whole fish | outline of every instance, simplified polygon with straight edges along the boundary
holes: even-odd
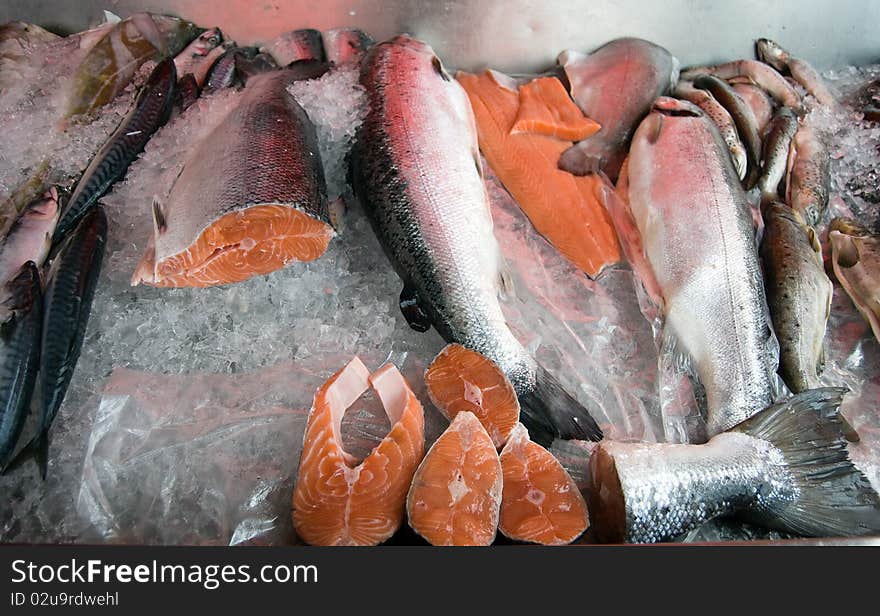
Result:
[[[707,429],[710,436],[722,432],[771,404],[773,372],[776,368],[775,348],[769,324],[751,210],[729,156],[715,126],[694,104],[661,96],[638,129],[632,141],[628,165],[628,193],[631,212],[642,239],[644,251],[660,289],[663,301],[665,352],[672,352],[678,363],[697,377],[705,388],[707,403]]]
[[[781,76],[772,66],[753,60],[739,60],[714,66],[696,67],[685,70],[681,74],[681,79],[694,80],[698,76],[704,74],[711,74],[723,80],[735,80],[746,79],[763,89],[782,105],[790,107],[799,114],[803,111],[801,98],[796,89]]]
[[[21,434],[29,410],[38,370],[42,310],[41,281],[39,272],[34,262],[26,262],[19,271],[5,286],[3,292],[8,297],[3,306],[12,316],[0,326],[0,469],[5,469]]]
[[[665,542],[680,536],[708,520],[721,516],[735,516],[742,521],[798,535],[826,537],[871,535],[880,532],[880,498],[849,458],[838,408],[845,390],[834,388],[808,390],[784,402],[772,406],[747,421],[701,445],[600,442],[590,459],[592,485],[589,491],[589,510],[593,530],[601,542]]]
[[[833,286],[825,272],[821,249],[816,232],[807,225],[800,214],[783,203],[767,200],[762,205],[764,231],[760,249],[767,298],[773,325],[780,347],[779,374],[792,392],[796,393],[819,386],[819,375],[824,364],[823,341],[830,312]]]
[[[370,110],[359,130],[351,157],[352,184],[388,257],[404,282],[400,305],[412,328],[425,332],[432,324],[447,341],[461,344],[488,357],[501,368],[513,384],[519,398],[524,419],[533,437],[547,443],[555,436],[563,438],[600,439],[601,431],[588,412],[537,364],[508,328],[497,295],[505,279],[501,251],[495,236],[482,170],[473,115],[465,91],[447,74],[430,46],[403,34],[373,47],[362,63],[361,82],[369,96]]]
[[[779,198],[779,187],[786,174],[790,153],[792,140],[798,128],[798,119],[792,110],[787,107],[780,107],[770,124],[763,146],[761,175],[757,184],[764,200],[774,200]]]
[[[825,142],[808,123],[801,123],[793,139],[789,164],[787,192],[787,201],[790,206],[800,212],[808,224],[815,226],[823,219],[828,206],[831,180],[830,167],[830,156]]]
[[[315,129],[305,112],[285,88],[295,80],[318,77],[328,69],[325,62],[301,60],[287,68],[250,77],[236,105],[216,128],[190,151],[165,203],[153,203],[154,233],[131,282],[158,286],[203,287],[237,282],[280,269],[293,260],[314,260],[324,253],[333,234],[329,221],[325,182]]]
[[[761,88],[747,81],[740,82],[732,81],[731,86],[739,96],[750,108],[756,120],[759,135],[763,135],[765,130],[773,116],[774,110],[774,103],[770,96]]]
[[[730,152],[734,165],[740,180],[744,180],[748,169],[748,158],[745,147],[739,136],[735,123],[729,112],[706,90],[694,87],[691,82],[679,81],[672,94],[677,98],[686,100],[696,105],[714,122]]]
[[[11,227],[9,232],[0,244],[0,284],[4,284],[17,274],[26,262],[32,261],[38,268],[42,266],[49,252],[53,232],[59,216],[58,195],[56,188],[52,187],[40,197],[28,205]]]
[[[748,167],[744,185],[750,189],[755,183],[759,175],[761,158],[761,140],[758,130],[758,123],[751,109],[736,93],[728,83],[710,74],[696,76],[693,82],[695,87],[709,91],[718,102],[730,113],[742,141],[746,149]]]
[[[765,38],[756,40],[756,50],[758,58],[781,72],[787,70],[795,81],[816,98],[819,103],[829,106],[837,106],[837,96],[825,82],[819,73],[807,61],[795,57],[772,40]]]
[[[80,354],[103,258],[107,235],[107,220],[103,209],[99,206],[90,210],[61,246],[51,265],[45,292],[39,369],[40,399],[40,421],[37,435],[26,445],[10,465],[17,466],[31,455],[37,460],[42,478],[46,478],[50,428],[64,399]]]
[[[366,52],[374,43],[371,37],[359,29],[353,28],[338,28],[324,32],[323,37],[323,43],[328,62],[337,66],[345,64],[355,64],[360,62]]]
[[[650,42],[635,38],[622,38],[611,41],[588,55],[569,50],[562,52],[556,61],[564,70],[568,80],[572,97],[584,114],[600,124],[601,129],[587,139],[576,144],[562,154],[559,160],[559,168],[577,175],[603,170],[612,180],[616,179],[630,140],[639,122],[649,110],[654,99],[672,89],[678,80],[678,61],[665,49]]]
[[[171,112],[177,80],[174,61],[169,58],[158,64],[141,90],[132,108],[95,156],[81,177],[62,214],[55,231],[52,244],[58,244],[78,223],[87,212],[96,205],[98,199],[119,179],[124,175],[129,165],[143,149],[154,132],[166,122]]]
[[[832,262],[835,275],[859,311],[870,325],[876,339],[880,341],[880,237],[872,234],[864,227],[852,220],[838,218],[831,222],[829,236],[832,249]]]

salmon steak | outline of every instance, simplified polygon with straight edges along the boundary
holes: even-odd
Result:
[[[294,261],[310,261],[322,256],[334,234],[329,218],[324,177],[315,129],[305,112],[285,89],[294,80],[319,76],[327,66],[308,61],[289,68],[252,77],[241,95],[241,101],[206,138],[193,148],[165,203],[153,203],[154,234],[132,279],[133,286],[141,283],[163,287],[205,287],[233,283],[275,271]]]
[[[560,463],[547,449],[531,441],[525,426],[517,423],[500,455],[503,478],[503,487],[499,525],[501,532],[510,539],[547,545],[566,545],[577,539],[587,529],[589,518],[586,503],[573,479]]]
[[[502,475],[501,464],[493,442],[477,417],[472,413],[464,411],[457,414],[445,432],[435,441],[417,470],[407,497],[407,513],[410,527],[434,546],[488,546],[494,541],[497,530],[502,491]]]
[[[620,250],[614,228],[601,200],[601,179],[595,175],[579,177],[557,168],[558,158],[577,141],[585,139],[600,129],[599,124],[585,116],[570,98],[559,80],[552,78],[540,78],[518,88],[513,81],[494,71],[486,71],[478,75],[459,72],[456,78],[468,94],[476,122],[480,149],[494,172],[528,217],[534,228],[566,258],[590,277],[595,279],[608,266],[620,261]]]
[[[402,524],[407,493],[414,474],[424,454],[424,418],[422,406],[396,367],[388,363],[372,375],[356,356],[317,391],[308,420],[293,498],[293,522],[297,535],[309,544],[328,546],[334,545],[365,546],[377,545],[389,539]],[[362,462],[358,463],[342,448],[341,423],[345,412],[370,387],[376,392],[391,423],[390,431]]]
[[[450,420],[463,411],[470,411],[480,420],[497,449],[503,447],[510,432],[519,421],[520,408],[514,387],[497,365],[485,356],[457,344],[450,344],[437,355],[424,374],[429,396],[433,404]]]

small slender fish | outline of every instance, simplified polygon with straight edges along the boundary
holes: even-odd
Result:
[[[772,99],[764,90],[748,81],[737,82],[733,79],[730,83],[734,90],[740,97],[751,109],[756,119],[759,135],[764,135],[766,128],[773,116],[774,110],[774,103]]]
[[[192,42],[179,54],[175,57],[174,62],[177,76],[182,79],[187,75],[192,75],[199,88],[203,85],[210,69],[218,58],[224,53],[223,36],[219,28],[215,27],[204,32]]]
[[[787,107],[780,107],[772,120],[763,144],[762,159],[762,171],[757,184],[764,200],[774,200],[780,198],[780,192],[779,188],[786,173],[789,161],[792,140],[798,129],[798,119],[792,110]]]
[[[740,180],[745,179],[748,167],[748,159],[745,147],[739,136],[734,120],[728,111],[708,91],[694,87],[691,82],[679,81],[673,93],[676,98],[686,100],[698,106],[716,125],[731,154],[733,162]]]
[[[766,38],[756,40],[756,50],[759,59],[781,72],[787,70],[795,81],[816,98],[819,103],[828,106],[834,106],[838,104],[838,96],[828,85],[817,71],[805,60],[794,57],[774,41]]]
[[[737,129],[738,134],[745,147],[748,166],[745,182],[746,188],[751,188],[757,180],[760,170],[761,148],[761,141],[758,130],[758,123],[751,109],[726,82],[710,74],[705,75],[698,75],[693,82],[695,87],[709,91],[713,96],[730,114]]]
[[[11,227],[9,232],[0,244],[0,285],[4,284],[15,276],[26,262],[33,261],[38,268],[42,266],[49,252],[53,232],[59,216],[58,195],[56,188],[51,186],[44,194],[27,206]]]
[[[796,393],[820,386],[819,377],[824,364],[823,341],[830,312],[833,286],[825,272],[821,249],[816,232],[804,220],[799,212],[778,201],[765,201],[762,206],[764,231],[760,249],[766,294],[773,325],[780,347],[780,362],[778,372],[790,390]]]
[[[835,275],[857,308],[871,327],[876,339],[880,342],[880,237],[872,234],[865,228],[856,222],[848,219],[836,219],[831,222],[829,236],[832,249],[832,262]]]
[[[681,73],[681,79],[693,80],[698,76],[704,74],[712,74],[720,79],[727,80],[746,78],[763,89],[781,104],[792,108],[798,113],[803,112],[801,97],[791,84],[771,66],[755,60],[739,60],[714,66],[697,67],[686,70]]]
[[[61,216],[53,237],[53,245],[58,245],[114,183],[124,175],[129,165],[143,149],[154,132],[167,121],[171,113],[177,81],[177,76],[174,61],[168,58],[157,65],[139,94],[133,107],[98,152],[83,174]]]
[[[29,261],[23,265],[17,275],[5,285],[4,292],[8,297],[4,306],[12,316],[0,326],[0,469],[5,469],[21,434],[29,409],[39,366],[40,336],[42,312],[41,281],[39,272],[35,264]]]
[[[789,160],[789,176],[786,199],[789,205],[800,212],[808,224],[815,226],[823,219],[828,206],[831,180],[830,167],[830,156],[825,142],[815,130],[807,123],[801,123],[792,141],[791,156]]]
[[[853,464],[848,455],[839,409],[845,390],[838,388],[811,389],[773,406],[702,445],[600,442],[590,459],[592,486],[589,492],[589,509],[592,526],[600,542],[663,542],[673,540],[706,521],[721,516],[735,516],[745,522],[798,535],[824,537],[872,535],[880,532],[880,498],[864,475]]]

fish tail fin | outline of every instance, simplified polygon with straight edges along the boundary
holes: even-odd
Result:
[[[794,498],[778,504],[753,509],[749,514],[760,518],[763,523],[804,536],[848,536],[880,533],[880,498],[862,472],[853,465],[846,447],[845,430],[839,410],[846,388],[819,388],[802,392],[784,402],[773,405],[734,429],[767,441],[774,445],[782,454],[781,470],[790,476],[794,486]]]
[[[590,412],[568,393],[564,389],[557,379],[542,367],[538,365],[535,387],[532,391],[519,397],[523,422],[529,430],[532,440],[548,447],[555,438],[598,441],[602,439],[603,432]]]
[[[47,475],[48,461],[48,451],[49,443],[48,430],[43,429],[19,451],[17,455],[2,469],[2,474],[4,475],[20,467],[30,458],[34,458],[38,465],[41,478],[45,480]]]

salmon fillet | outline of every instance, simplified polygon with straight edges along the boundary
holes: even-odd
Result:
[[[563,120],[570,122],[575,112],[584,117],[570,99],[560,100],[546,85],[526,86],[526,108],[522,109],[523,100],[522,87],[517,92],[500,83],[490,70],[478,75],[460,72],[456,77],[469,95],[477,125],[480,149],[495,173],[529,218],[536,229],[561,253],[590,277],[596,278],[606,266],[620,261],[620,250],[612,223],[601,202],[601,179],[594,175],[579,177],[558,169],[557,164],[560,154],[571,146],[572,142],[547,135],[578,129],[564,128]],[[547,106],[552,103],[555,109],[561,105],[568,108],[547,119]],[[516,127],[538,127],[539,132],[511,132]]]
[[[422,406],[398,370],[389,363],[372,375],[357,356],[318,390],[309,416],[293,499],[293,523],[298,536],[311,545],[377,545],[389,539],[402,524],[407,493],[414,474],[424,454],[424,418]],[[376,392],[392,424],[389,433],[359,465],[342,448],[340,430],[344,412],[369,388]]]
[[[600,128],[599,124],[584,115],[574,104],[560,81],[552,76],[535,79],[519,88],[519,107],[510,134],[527,133],[549,136],[568,141],[580,141],[596,133]]]

